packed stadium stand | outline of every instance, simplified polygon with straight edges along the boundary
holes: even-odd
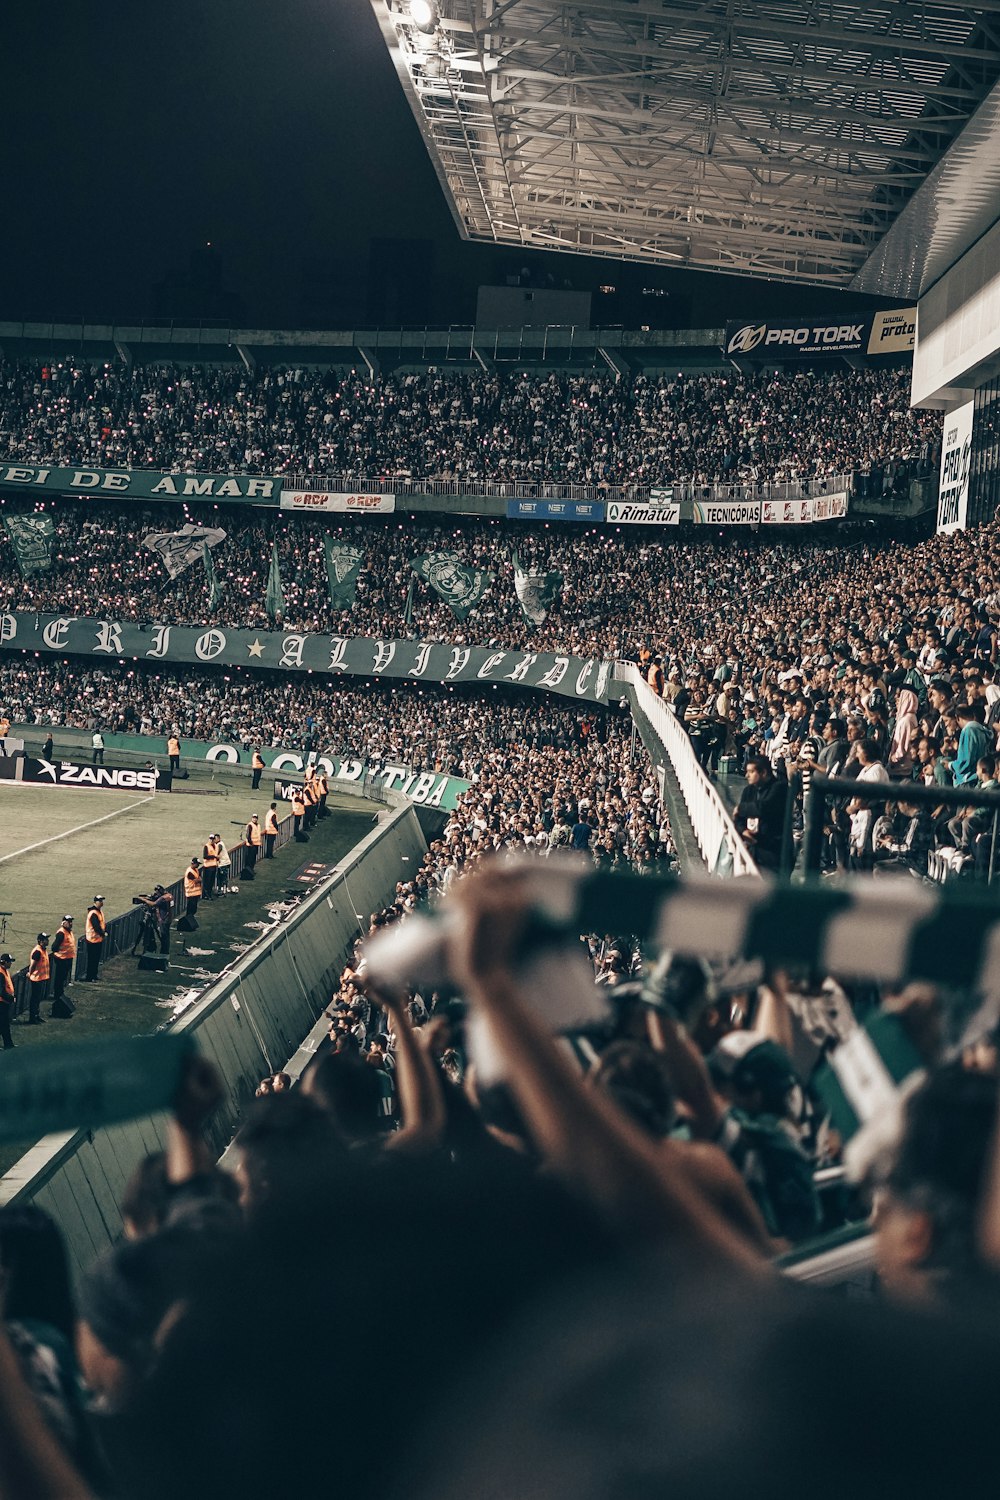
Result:
[[[715,1500],[970,1495],[991,1470],[1000,1257],[1000,442],[1000,325],[959,313],[989,291],[987,270],[948,279],[997,217],[1000,43],[994,8],[912,3],[870,7],[521,0],[372,0],[382,36],[464,235],[870,291],[894,306],[666,336],[593,330],[319,334],[0,324],[0,948],[30,888],[60,912],[61,878],[152,858],[153,817],[205,828],[189,864],[105,922],[103,895],[25,952],[0,951],[0,1422],[3,1500],[249,1500],[339,1491],[352,1500]],[[175,967],[179,983],[148,1027],[141,984]]]

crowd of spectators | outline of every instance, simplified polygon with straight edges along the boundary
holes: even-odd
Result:
[[[614,376],[598,373],[427,370],[381,376],[355,371],[200,366],[195,368],[21,361],[0,360],[0,447],[4,462],[125,469],[341,476],[346,482],[436,479],[504,482],[527,481],[625,485],[798,480],[917,461],[933,471],[940,440],[940,415],[910,410],[908,371],[860,370]]]
[[[391,945],[412,901],[403,888],[349,957],[327,1011],[329,1032],[299,1077],[280,1070],[263,1079],[220,1166],[211,1122],[224,1090],[210,1063],[189,1059],[177,1091],[164,1148],[140,1162],[121,1201],[126,1236],[71,1283],[57,1228],[37,1207],[0,1210],[0,1260],[6,1296],[0,1338],[0,1488],[14,1500],[78,1500],[322,1493],[331,1472],[330,1404],[354,1392],[349,1443],[336,1445],[337,1486],[361,1500],[651,1495],[795,1495],[806,1472],[820,1495],[942,1494],[974,1487],[986,1464],[995,1374],[1000,1201],[996,1186],[997,1048],[990,1030],[956,1050],[942,997],[924,985],[895,993],[663,955],[642,968],[633,937],[610,935],[585,947],[569,931],[540,950],[528,940],[541,875],[491,863],[449,889],[439,978],[389,983],[404,958]],[[915,1063],[906,1092],[850,1143],[851,1179],[821,1197],[814,1171],[843,1155],[815,1087],[829,1051],[849,1041],[875,1003]],[[849,1299],[787,1283],[773,1260],[830,1221],[862,1219],[871,1204],[875,1282]],[[553,1033],[553,977],[580,1021]],[[844,1432],[861,1432],[877,1410],[879,1437],[860,1458]]]

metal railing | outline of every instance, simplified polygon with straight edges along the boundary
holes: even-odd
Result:
[[[635,663],[617,662],[615,676],[632,687],[641,710],[664,749],[676,779],[703,859],[709,871],[728,874],[758,876],[759,872],[715,786],[697,759],[690,738],[666,702],[651,690]]]
[[[400,496],[440,496],[509,499],[545,499],[643,503],[649,501],[652,490],[662,490],[667,482],[635,484],[588,483],[584,484],[551,480],[522,480],[498,481],[481,479],[437,478],[420,479],[389,474],[360,478],[347,474],[318,475],[309,473],[281,474],[282,485],[286,489],[349,494],[371,494],[390,493]],[[711,502],[765,500],[782,501],[851,492],[854,475],[841,473],[819,478],[776,482],[732,481],[696,484],[689,480],[673,482],[673,500]]]

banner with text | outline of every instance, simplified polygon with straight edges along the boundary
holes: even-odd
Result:
[[[605,517],[605,502],[590,501],[536,500],[507,500],[506,514],[508,519],[523,519],[545,521],[552,520],[568,522],[588,522],[603,521]]]
[[[582,701],[606,702],[614,662],[551,653],[450,645],[428,642],[356,638],[265,630],[148,624],[25,612],[0,614],[0,648],[92,657],[95,661],[120,659],[210,664],[375,677],[435,683],[507,683],[554,692]]]
[[[813,520],[819,522],[834,519],[842,519],[847,516],[849,498],[847,492],[843,491],[816,497],[813,502],[814,507]]]
[[[606,521],[610,524],[638,524],[660,526],[677,526],[680,520],[680,506],[677,502],[664,504],[621,502],[608,502],[606,509]]]
[[[52,467],[13,465],[0,462],[0,488],[12,487],[32,493],[39,492],[94,496],[105,499],[123,495],[135,498],[156,500],[199,499],[278,505],[282,482],[278,478],[243,475],[213,475],[156,471],[105,470],[90,468]]]
[[[152,766],[148,769],[87,764],[65,760],[49,760],[21,755],[0,757],[0,781],[87,789],[136,791],[149,794],[171,789],[172,773],[169,767]]]
[[[854,354],[871,357],[905,354],[913,350],[916,321],[916,308],[895,311],[862,312],[837,321],[820,318],[773,322],[731,322],[726,324],[723,347],[725,353],[734,358],[747,357],[758,360]]]
[[[328,512],[352,514],[386,514],[395,512],[396,495],[392,494],[344,493],[282,489],[280,497],[280,508],[303,512]]]
[[[735,525],[758,524],[761,518],[761,501],[727,501],[719,502],[693,501],[692,519],[696,524],[711,525]]]
[[[801,524],[810,523],[814,520],[815,502],[811,497],[802,499],[763,501],[761,509],[761,520],[763,524]]]
[[[974,413],[974,401],[970,400],[945,415],[944,420],[937,523],[937,533],[947,533],[966,528],[969,496],[969,481]]]

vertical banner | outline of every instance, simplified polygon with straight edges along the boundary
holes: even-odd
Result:
[[[937,523],[937,532],[941,534],[966,529],[969,497],[969,482],[974,411],[974,401],[970,400],[944,416],[944,422]]]

